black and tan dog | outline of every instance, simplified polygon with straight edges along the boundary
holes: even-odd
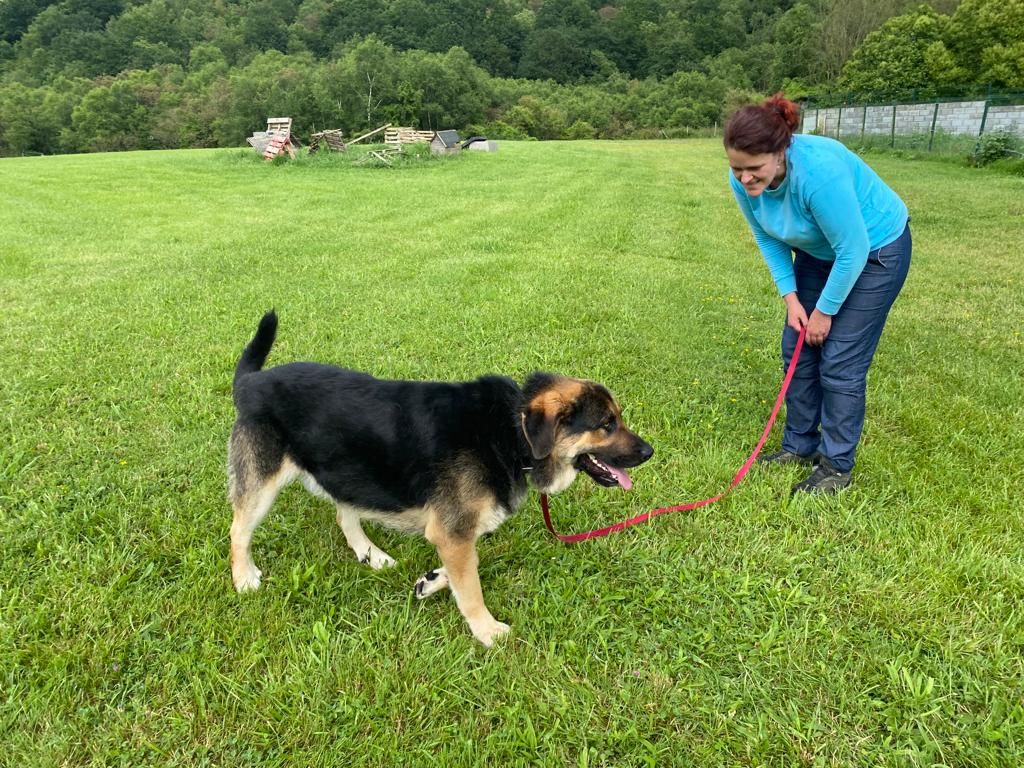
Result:
[[[231,562],[234,585],[240,591],[259,588],[261,575],[250,554],[251,537],[283,486],[298,477],[311,492],[335,503],[339,527],[357,557],[377,570],[395,562],[368,539],[361,526],[361,518],[422,535],[436,547],[442,566],[419,578],[414,591],[420,599],[449,586],[474,636],[487,646],[510,628],[493,617],[484,603],[477,568],[476,539],[494,530],[519,507],[527,492],[527,478],[543,493],[554,494],[567,488],[581,470],[601,485],[631,487],[625,469],[641,464],[653,455],[652,447],[624,426],[620,407],[606,388],[593,382],[542,373],[531,374],[522,388],[506,377],[488,376],[462,383],[387,381],[333,366],[299,361],[261,371],[275,338],[278,317],[269,311],[242,355],[234,375],[234,400],[238,415],[229,442],[229,491],[234,515],[231,530]]]

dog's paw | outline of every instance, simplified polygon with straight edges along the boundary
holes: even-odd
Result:
[[[396,561],[384,552],[375,546],[372,546],[360,559],[360,563],[367,564],[374,570],[380,570],[387,567],[392,567],[396,565]]]
[[[510,626],[496,620],[492,619],[484,624],[476,626],[471,626],[474,637],[486,647],[491,647],[496,640],[505,635],[511,630]]]
[[[449,586],[448,576],[444,568],[439,568],[426,573],[417,580],[414,589],[415,596],[419,599],[423,599]]]
[[[423,599],[431,595],[448,587],[449,582],[446,570],[442,567],[428,572],[419,578],[416,583],[414,589],[414,593],[418,599]]]
[[[261,583],[262,571],[254,565],[252,565],[247,568],[239,569],[233,573],[233,580],[236,591],[240,593],[257,590]]]

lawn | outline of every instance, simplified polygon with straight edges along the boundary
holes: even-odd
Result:
[[[377,169],[328,157],[268,165],[240,150],[158,152],[0,160],[0,419],[0,761],[12,766],[158,765],[165,766],[1011,766],[1024,760],[1024,520],[1018,494],[1024,465],[1024,258],[1024,179],[928,160],[867,157],[912,208],[915,251],[909,280],[892,314],[869,379],[868,419],[852,489],[834,499],[789,498],[798,469],[756,470],[721,502],[570,547],[546,534],[534,493],[514,519],[480,544],[481,577],[488,606],[513,632],[489,651],[474,641],[448,593],[416,602],[411,586],[437,557],[425,541],[367,527],[370,536],[399,563],[378,573],[355,562],[328,506],[296,486],[286,490],[253,540],[264,587],[241,597],[232,589],[227,556],[226,443],[233,416],[229,386],[235,361],[265,309],[276,307],[281,323],[269,365],[305,358],[337,363],[389,378],[448,379],[549,370],[600,380],[617,393],[629,423],[657,449],[628,494],[582,480],[552,503],[558,527],[572,532],[720,492],[755,444],[782,380],[778,350],[783,308],[728,190],[724,152],[714,141],[501,143],[499,151]]]

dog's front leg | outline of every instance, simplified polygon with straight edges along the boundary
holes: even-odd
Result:
[[[348,544],[361,563],[368,564],[375,570],[394,566],[397,562],[386,553],[378,548],[366,535],[362,528],[358,511],[340,503],[335,505],[337,510],[337,522],[343,533]]]
[[[496,639],[510,630],[508,625],[496,620],[485,605],[478,573],[478,557],[475,546],[475,537],[467,538],[455,536],[445,530],[437,515],[432,515],[425,531],[425,537],[436,547],[447,577],[448,585],[454,595],[458,606],[476,639],[489,648]]]

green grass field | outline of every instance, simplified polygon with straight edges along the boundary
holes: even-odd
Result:
[[[834,499],[789,498],[798,469],[757,470],[719,503],[570,548],[545,533],[535,493],[507,526],[480,543],[481,577],[489,608],[514,631],[491,651],[475,643],[448,592],[418,603],[410,590],[436,557],[425,541],[367,527],[398,567],[376,573],[354,561],[327,505],[296,486],[286,490],[253,541],[265,586],[241,597],[230,586],[225,468],[233,365],[264,310],[275,306],[282,321],[270,364],[313,358],[396,378],[449,379],[550,370],[604,381],[625,405],[627,420],[657,448],[629,494],[581,481],[552,503],[558,527],[574,532],[722,491],[755,444],[782,379],[778,354],[783,308],[727,187],[724,151],[714,141],[502,143],[498,152],[374,169],[327,157],[271,166],[240,150],[136,153],[0,160],[0,404],[0,763],[13,766],[934,766],[1012,766],[1024,760],[1024,521],[1019,494],[1024,464],[1024,258],[1024,180],[938,162],[868,156],[912,209],[915,252],[909,281],[894,308],[870,377],[867,425],[852,490]]]

